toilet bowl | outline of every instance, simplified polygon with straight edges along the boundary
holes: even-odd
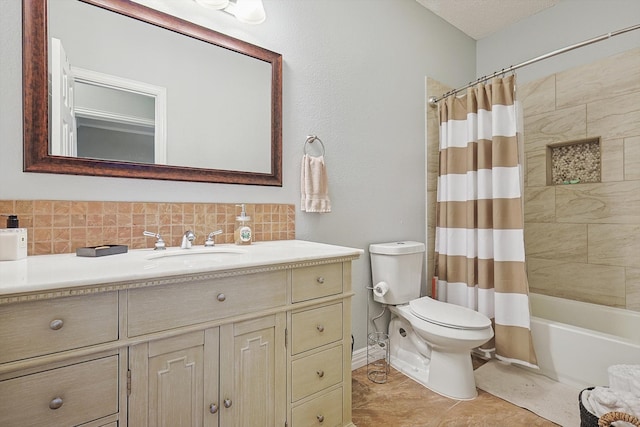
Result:
[[[482,314],[464,307],[435,300],[428,297],[420,297],[421,277],[424,249],[424,244],[417,242],[394,242],[370,245],[374,300],[388,306],[392,314],[389,326],[390,346],[390,362],[392,366],[430,389],[444,396],[459,400],[470,400],[477,396],[470,351],[494,337],[490,319]]]
[[[426,296],[408,304],[390,307],[391,312],[395,315],[390,324],[390,354],[392,366],[434,391],[444,396],[459,400],[471,400],[477,396],[470,351],[490,340],[494,336],[490,320],[485,316],[467,308],[437,301]],[[446,315],[439,319],[437,315],[430,314],[425,316],[411,306],[418,302],[422,306],[432,308],[436,307],[447,311]],[[460,315],[461,322],[454,320],[455,315]],[[429,316],[436,319],[424,319]]]

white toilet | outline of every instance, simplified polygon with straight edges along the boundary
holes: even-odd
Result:
[[[421,278],[425,244],[417,242],[406,241],[369,245],[371,261],[374,300],[389,306],[392,316],[389,326],[390,346],[390,361],[392,366],[437,393],[457,400],[470,400],[477,396],[470,351],[491,339],[494,335],[490,319],[482,314],[461,306],[438,301],[427,297],[420,298]]]

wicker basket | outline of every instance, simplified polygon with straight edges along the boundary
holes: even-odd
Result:
[[[640,427],[640,419],[632,415],[626,413],[620,412],[609,412],[600,417],[598,421],[598,427],[609,427],[613,422],[618,421],[624,421],[633,425],[637,427]]]
[[[640,419],[632,415],[621,412],[610,412],[605,414],[599,418],[595,415],[587,410],[582,403],[582,392],[586,390],[591,390],[595,387],[593,387],[582,390],[579,395],[580,420],[581,419],[580,427],[609,427],[614,421],[624,421],[638,427],[640,427]]]

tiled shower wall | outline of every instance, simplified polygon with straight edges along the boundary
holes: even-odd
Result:
[[[224,233],[215,237],[216,243],[232,243],[236,216],[241,212],[235,204],[126,202],[35,200],[0,200],[0,215],[18,214],[20,226],[28,229],[28,255],[36,255],[74,252],[79,247],[112,244],[128,245],[130,249],[152,248],[156,239],[142,236],[142,232],[146,230],[161,234],[168,246],[179,246],[184,231],[193,230],[197,237],[195,243],[201,246],[210,232],[221,229]],[[295,205],[273,204],[246,204],[247,213],[251,218],[255,241],[295,239]],[[0,221],[0,228],[6,225],[4,217]]]
[[[640,102],[640,49],[634,49],[627,52],[518,86],[518,98],[523,102],[526,167],[525,184],[525,238],[530,289],[539,293],[640,311]],[[590,138],[600,137],[601,151],[601,182],[564,185],[547,185],[548,160],[546,150],[547,145]]]

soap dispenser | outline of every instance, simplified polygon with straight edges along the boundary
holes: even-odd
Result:
[[[240,245],[247,245],[251,244],[252,240],[252,230],[250,224],[251,217],[246,214],[245,204],[237,205],[236,206],[241,207],[241,214],[236,217],[236,225],[234,234],[235,244]]]
[[[8,215],[7,222],[7,228],[3,229],[0,229],[0,261],[10,261],[23,259],[27,257],[27,232],[26,228],[19,228],[19,221],[17,215]]]

